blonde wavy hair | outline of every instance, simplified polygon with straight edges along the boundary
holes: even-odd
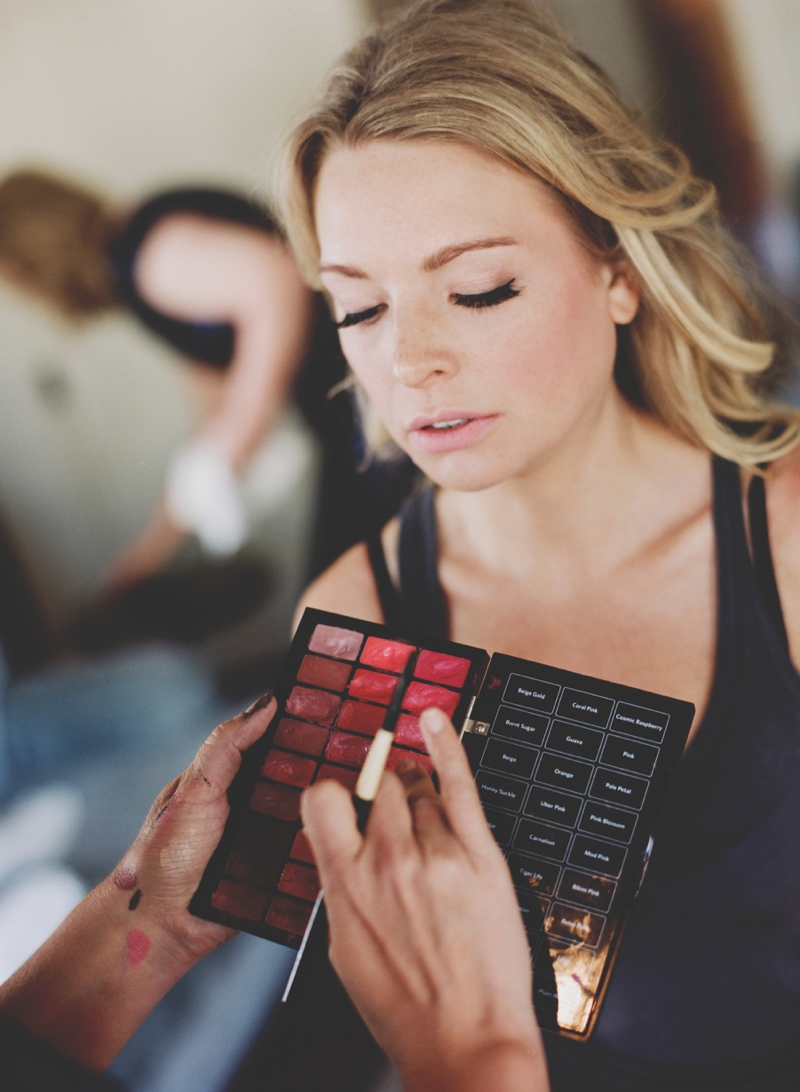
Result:
[[[624,103],[608,77],[578,49],[551,19],[526,0],[422,0],[363,39],[334,68],[321,99],[289,137],[279,171],[278,189],[289,238],[307,281],[319,289],[318,250],[313,211],[314,190],[325,156],[336,147],[354,147],[370,140],[450,140],[472,146],[545,181],[559,194],[588,248],[602,260],[627,260],[642,294],[639,312],[620,342],[616,373],[619,387],[680,437],[749,468],[777,459],[800,442],[800,413],[766,398],[764,379],[774,359],[774,346],[765,340],[764,321],[752,299],[754,286],[741,252],[720,222],[714,186],[693,176],[686,157],[673,146],[650,135],[641,119]],[[387,440],[369,407],[364,408],[365,432],[375,451]]]

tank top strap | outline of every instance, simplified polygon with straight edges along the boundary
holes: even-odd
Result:
[[[449,624],[444,596],[438,576],[438,538],[435,505],[436,488],[429,485],[410,496],[400,516],[399,559],[400,593],[405,622],[409,632],[445,639],[449,636]]]
[[[366,542],[369,560],[375,584],[383,615],[384,624],[394,631],[401,631],[403,627],[403,613],[399,594],[392,581],[387,565],[381,537],[381,532],[379,528]]]
[[[435,637],[447,638],[449,629],[446,606],[438,575],[438,541],[435,508],[435,487],[428,486],[411,494],[399,513],[400,527],[398,553],[400,588],[395,587],[388,572],[380,534],[376,534],[367,543],[368,555],[384,617],[385,624],[398,631]]]
[[[748,492],[748,504],[752,562],[756,582],[764,609],[784,644],[788,649],[788,638],[777,584],[769,539],[764,478],[754,474]]]
[[[788,649],[788,640],[777,586],[769,541],[765,498],[764,479],[758,475],[752,479],[747,498],[750,533],[750,546],[745,525],[740,470],[737,464],[715,456],[713,462],[714,496],[714,519],[717,549],[718,581],[719,641],[733,640],[732,614],[735,602],[742,608],[746,602],[778,640],[784,650]]]

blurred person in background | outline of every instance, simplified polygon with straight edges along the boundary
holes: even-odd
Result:
[[[192,380],[206,414],[198,435],[172,455],[162,497],[145,529],[116,556],[104,578],[112,588],[124,588],[162,569],[188,535],[195,534],[207,556],[226,557],[236,553],[248,537],[247,519],[237,481],[265,441],[272,443],[270,469],[274,488],[288,492],[296,481],[297,450],[280,420],[293,396],[320,440],[325,459],[310,570],[318,572],[392,513],[409,481],[402,473],[390,483],[385,471],[377,484],[356,470],[362,459],[349,400],[338,398],[332,407],[328,395],[347,375],[336,332],[320,296],[310,292],[300,277],[274,219],[264,207],[240,194],[208,188],[175,189],[159,194],[134,209],[120,210],[91,190],[41,170],[19,170],[0,183],[0,275],[19,288],[44,300],[68,320],[81,321],[122,306],[180,353],[192,370]]]

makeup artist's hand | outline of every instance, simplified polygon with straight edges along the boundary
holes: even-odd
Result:
[[[119,890],[128,893],[131,925],[150,920],[169,934],[193,963],[233,935],[235,930],[192,916],[187,909],[213,851],[219,843],[229,812],[227,791],[241,763],[242,754],[263,734],[273,717],[276,707],[275,700],[265,696],[245,712],[219,725],[202,745],[191,765],[165,788],[155,800],[137,838],[107,882]]]
[[[324,781],[303,793],[303,821],[321,873],[331,934],[331,961],[372,1033],[397,1066],[407,1092],[501,1092],[540,1092],[548,1087],[546,1065],[533,1009],[529,951],[508,868],[487,826],[463,748],[448,718],[439,710],[427,710],[420,721],[442,787],[439,795],[425,771],[412,760],[384,775],[364,836],[359,833],[350,796],[336,781]]]
[[[245,712],[219,726],[202,746],[191,766],[158,796],[136,840],[112,875],[91,891],[46,943],[0,989],[0,1010],[68,1056],[92,1068],[103,1070],[167,991],[200,958],[235,934],[231,929],[193,917],[186,909],[221,835],[228,813],[227,790],[240,765],[242,753],[264,732],[275,712],[275,701],[264,698]]]

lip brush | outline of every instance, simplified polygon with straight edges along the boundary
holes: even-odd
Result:
[[[415,651],[409,658],[397,684],[380,729],[376,732],[359,775],[352,798],[357,816],[358,831],[364,832],[375,797],[377,793],[394,737],[394,733],[407,687],[412,678],[417,656]],[[323,899],[324,892],[320,889],[282,997],[282,1003],[287,1001],[301,961],[307,948],[317,946],[322,935],[327,939],[328,925]]]

